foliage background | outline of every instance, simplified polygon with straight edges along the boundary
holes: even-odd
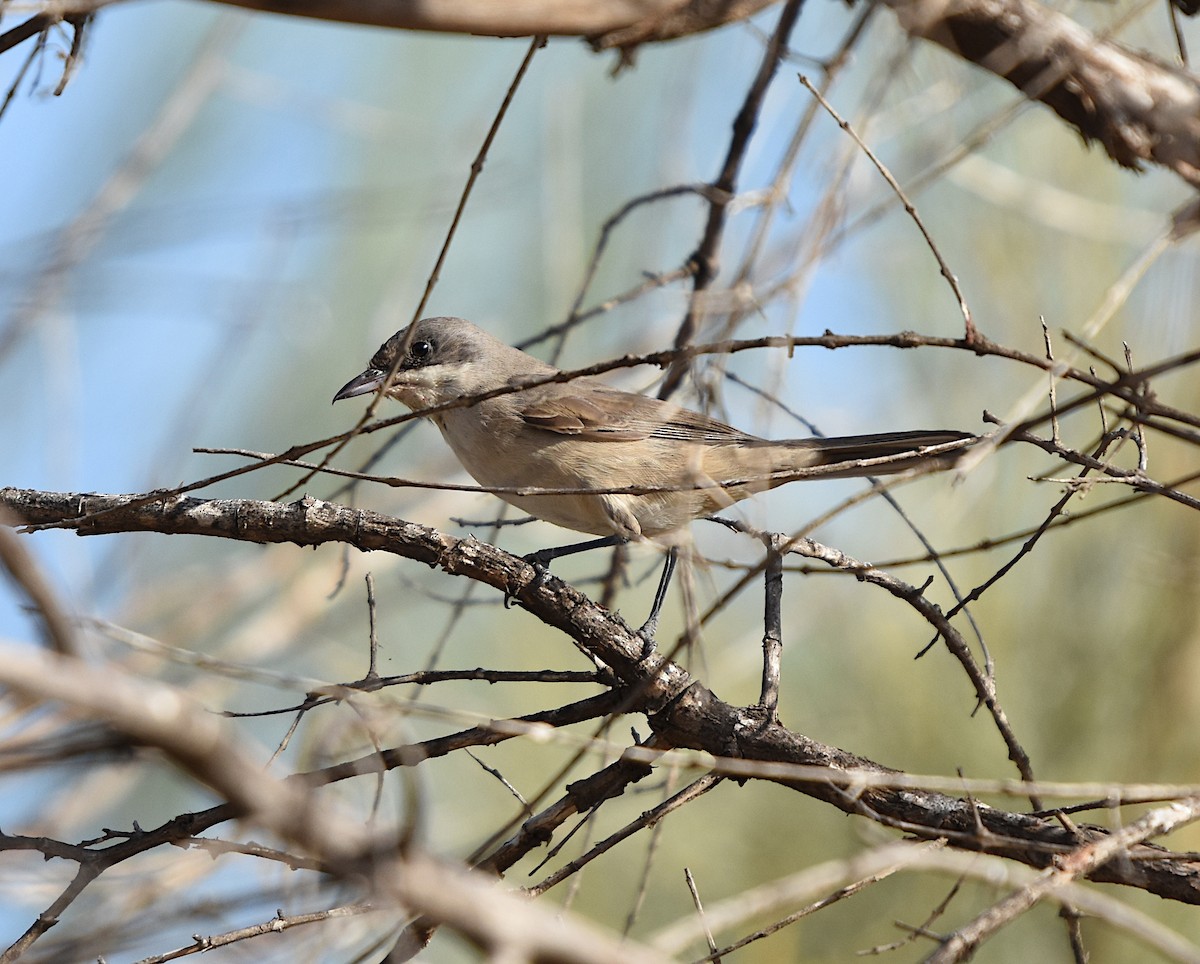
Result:
[[[175,5],[113,7],[96,22],[82,69],[60,99],[46,96],[58,77],[49,59],[0,121],[8,216],[0,221],[0,446],[4,484],[69,491],[140,491],[210,474],[232,463],[194,445],[273,451],[347,428],[358,412],[327,401],[417,303],[472,159],[527,42],[412,35]],[[562,39],[540,52],[491,153],[427,314],[462,314],[515,343],[566,317],[604,219],[635,195],[713,177],[774,11],[754,23],[640,51],[635,67],[610,76],[615,62]],[[1200,782],[1194,735],[1199,724],[1198,525],[1181,506],[1148,500],[1057,532],[973,609],[998,665],[1001,696],[1043,779]],[[406,561],[139,535],[86,540],[51,531],[32,544],[72,607],[185,649],[290,674],[349,681],[366,669],[365,571],[377,579],[384,673],[420,668],[445,632],[442,666],[580,667],[575,651],[531,617],[476,589],[460,620],[450,622],[445,601],[463,588]],[[987,335],[1038,352],[1043,316],[1064,356],[1063,328],[1081,335],[1106,293],[1188,195],[1172,174],[1120,172],[1040,108],[1025,108],[965,160],[914,197]],[[816,574],[787,579],[783,721],[799,731],[912,772],[1014,777],[1001,743],[942,650],[913,662],[928,633],[908,612],[849,580]],[[827,117],[816,120],[754,281],[789,280],[738,333],[959,332],[962,320],[930,254],[886,187]],[[833,434],[921,427],[980,429],[983,409],[1003,415],[1039,382],[1031,372],[961,352],[813,351],[742,354],[730,366]],[[712,795],[665,824],[635,936],[690,912],[681,867],[690,867],[707,901],[858,848],[875,830],[778,788],[753,784]],[[879,13],[832,96],[906,185],[1020,98],[933,48],[913,45]],[[79,839],[131,818],[145,826],[197,805],[190,783],[133,763],[86,780],[54,771],[5,780],[0,825],[10,831],[52,816]],[[968,546],[1039,522],[1061,488],[1029,480],[1053,464],[1014,447],[961,480],[925,479],[901,492],[903,504],[938,547]],[[897,877],[746,952],[745,960],[837,961],[900,936],[891,921],[921,922],[951,881]],[[1112,322],[1087,339],[1111,358],[1127,343],[1140,365],[1195,345],[1196,243],[1158,258]],[[184,862],[176,939],[186,944],[201,897],[214,900],[212,931],[325,902],[300,876],[199,854]],[[808,98],[795,73],[815,75],[858,10],[810,4],[768,100],[740,184],[748,202],[767,184]],[[703,206],[687,196],[643,208],[621,225],[587,300],[595,303],[685,259],[702,229]],[[466,760],[421,773],[422,834],[443,854],[467,854],[490,828],[478,816],[512,806],[501,786]],[[631,302],[576,331],[560,360],[567,367],[669,344],[687,299],[678,286]],[[724,700],[748,704],[757,696],[761,600],[755,587],[710,626],[692,664]],[[214,707],[248,710],[289,703],[297,693],[203,675],[95,634],[92,644],[141,672],[185,684]],[[13,940],[64,883],[65,867],[10,853],[0,876],[0,939]],[[919,553],[915,540],[876,502],[820,528],[815,537],[873,562]],[[358,504],[452,530],[451,516],[486,520],[496,504],[486,496],[374,487],[357,491]],[[629,853],[587,871],[574,907],[618,929],[631,909],[642,867]],[[849,482],[780,489],[744,509],[753,523],[795,529],[855,489]],[[534,687],[443,685],[421,699],[490,718],[541,707]],[[381,463],[395,475],[465,481],[432,427],[420,426]],[[289,766],[313,766],[363,739],[348,711],[329,710],[287,749]],[[1052,910],[1027,916],[977,959],[1014,962],[1066,944]],[[807,434],[741,388],[715,381],[720,415],[763,435]],[[488,750],[486,760],[522,789],[537,787],[564,748]],[[154,883],[149,859],[94,902],[93,913],[138,918]],[[269,499],[296,477],[278,469],[239,478],[206,494]],[[1147,6],[1122,35],[1129,43],[1161,50],[1170,37],[1161,9]],[[713,558],[756,559],[756,545],[698,525],[701,548]],[[1120,896],[1197,937],[1195,912],[1138,893]],[[1153,438],[1151,469],[1164,480],[1188,471],[1188,449]],[[1100,926],[1088,931],[1094,961],[1132,960],[1127,940]],[[1006,556],[993,551],[952,561],[961,586],[982,582]],[[28,615],[1,589],[0,637],[33,641]],[[1195,379],[1185,370],[1153,386],[1175,405],[1200,409]],[[562,538],[542,524],[503,532],[500,544],[522,553]],[[755,223],[749,202],[730,222],[725,264],[733,266]],[[602,818],[609,829],[660,799],[661,779]],[[440,733],[440,722],[396,716],[384,740]],[[996,894],[970,883],[948,912],[951,923]],[[702,607],[734,578],[719,568],[698,575]],[[280,740],[285,724],[270,716],[245,726],[266,747]],[[1064,421],[1080,445],[1097,430],[1094,411]],[[820,236],[825,198],[835,198],[839,244]],[[556,570],[576,581],[598,574],[602,562],[584,559]],[[346,923],[338,953],[368,939],[362,920]],[[642,613],[650,586],[625,590],[621,610]],[[1095,23],[1128,12],[1121,4],[1074,11]],[[468,957],[453,937],[441,936],[434,960]],[[120,953],[164,951],[162,930]],[[640,368],[614,380],[644,390],[655,374]],[[1121,495],[1099,486],[1078,502],[1085,509]],[[659,638],[682,631],[677,597]],[[1172,838],[1174,849],[1200,849],[1194,831]],[[308,491],[327,497],[338,483],[314,479]],[[343,464],[364,459],[375,443],[362,441]],[[293,960],[300,943],[280,943],[278,960]]]

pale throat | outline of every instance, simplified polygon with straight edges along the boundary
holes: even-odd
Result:
[[[435,406],[454,399],[461,394],[455,386],[459,379],[447,371],[443,366],[430,366],[432,367],[403,370],[397,374],[396,383],[387,391],[389,396],[414,410]]]

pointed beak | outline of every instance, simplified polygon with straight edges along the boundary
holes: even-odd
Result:
[[[334,396],[333,402],[350,398],[371,392],[376,390],[382,385],[387,373],[375,369],[369,368],[343,386]]]

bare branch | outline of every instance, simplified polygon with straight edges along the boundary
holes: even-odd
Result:
[[[12,521],[6,520],[0,512],[0,565],[14,582],[27,596],[31,605],[40,617],[47,641],[52,648],[61,654],[77,654],[79,650],[74,624],[30,553],[11,529]]]
[[[555,577],[540,577],[525,561],[474,540],[456,540],[426,527],[309,498],[287,505],[245,501],[177,500],[166,505],[146,506],[136,497],[60,495],[2,489],[0,499],[10,511],[31,521],[53,518],[68,521],[106,504],[111,510],[80,526],[79,532],[152,531],[213,535],[253,542],[292,542],[303,546],[342,541],[363,549],[390,551],[485,583],[516,598],[527,611],[567,634],[578,648],[605,663],[630,690],[625,703],[628,710],[645,714],[662,745],[699,749],[726,760],[719,772],[736,775],[739,761],[772,763],[778,769],[745,772],[777,782],[843,810],[922,837],[947,839],[956,847],[1001,855],[1042,868],[1055,856],[1107,835],[1102,829],[1068,830],[1055,818],[1011,813],[938,793],[841,784],[835,777],[844,771],[892,772],[871,760],[816,741],[763,718],[761,707],[740,709],[722,702],[681,667],[645,647],[645,640],[622,621]],[[1200,861],[1142,845],[1134,860],[1106,863],[1087,874],[1093,880],[1122,883],[1188,903],[1200,903]],[[193,766],[203,774],[204,756],[188,750],[197,735],[183,740],[177,751],[197,756]],[[797,777],[794,767],[820,767],[822,778]],[[615,784],[623,787],[629,778],[622,775]]]
[[[1193,74],[1099,37],[1062,14],[1030,0],[886,0],[902,25],[910,34],[930,40],[1009,81],[1031,99],[1045,103],[1088,140],[1098,141],[1115,162],[1139,171],[1147,162],[1165,166],[1194,186],[1200,185],[1200,81]]]
[[[277,0],[221,0],[240,7],[327,20],[413,30],[470,34],[496,37],[573,36],[587,37],[597,49],[634,47],[641,43],[671,40],[743,19],[776,0],[611,0],[507,0],[502,5],[483,0],[308,0],[303,3],[282,3]]]
[[[1007,924],[1053,892],[1110,861],[1121,858],[1128,853],[1129,848],[1151,838],[1164,835],[1180,827],[1200,819],[1200,798],[1191,798],[1154,810],[1128,826],[1083,846],[1048,869],[1035,881],[1020,889],[954,933],[927,960],[932,964],[947,964],[968,959],[983,941],[994,931]]]
[[[241,746],[222,720],[203,711],[177,690],[117,672],[111,667],[96,669],[78,660],[6,648],[0,664],[0,682],[35,700],[67,704],[72,712],[107,722],[136,741],[159,748],[182,769],[229,800],[235,811],[322,858],[327,870],[359,878],[366,870],[380,899],[399,907],[413,907],[458,929],[469,940],[500,955],[532,955],[547,961],[606,962],[619,958],[650,963],[662,959],[629,943],[621,943],[593,926],[562,918],[497,890],[487,878],[412,852],[398,853],[388,833],[370,833],[360,822],[341,814],[298,781],[281,781],[269,775]],[[88,864],[77,875],[78,891],[99,871]]]

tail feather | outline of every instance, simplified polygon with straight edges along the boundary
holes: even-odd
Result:
[[[974,435],[955,431],[929,431],[917,430],[852,436],[788,440],[781,443],[791,449],[804,450],[803,465],[807,467],[826,466],[887,458],[892,460],[868,467],[848,466],[844,472],[821,473],[823,477],[837,478],[899,473],[924,464],[946,466],[954,462]],[[957,443],[965,443],[942,452],[928,453],[925,449]]]
[[[956,431],[907,431],[831,438],[813,438],[775,441],[753,438],[734,444],[706,447],[703,452],[702,476],[713,481],[725,494],[727,501],[737,501],[757,492],[768,490],[795,480],[809,478],[842,479],[902,473],[916,468],[947,469],[976,436]],[[941,451],[929,452],[934,447],[947,447]],[[713,504],[719,509],[724,504],[718,501]]]

